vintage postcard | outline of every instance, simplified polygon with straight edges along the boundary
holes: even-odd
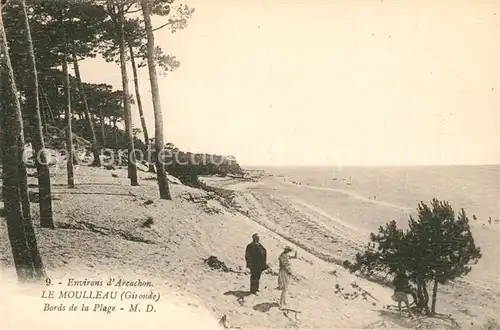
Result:
[[[0,0],[0,330],[54,329],[459,329],[500,330],[500,65],[499,1],[489,0]]]

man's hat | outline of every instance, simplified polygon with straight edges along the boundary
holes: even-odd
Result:
[[[294,250],[289,246],[286,246],[284,249],[285,252],[292,251]]]

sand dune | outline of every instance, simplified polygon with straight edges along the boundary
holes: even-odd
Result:
[[[322,207],[313,202],[319,198],[287,185],[282,191],[276,181],[245,182],[210,179],[211,184],[235,189],[234,207],[226,207],[214,200],[209,204],[191,202],[183,197],[187,194],[207,198],[206,192],[180,185],[171,185],[173,201],[158,200],[156,182],[141,179],[141,187],[129,187],[125,169],[114,171],[119,177],[111,177],[110,171],[80,166],[77,173],[77,189],[65,189],[65,172],[55,173],[54,193],[59,199],[54,201],[58,230],[37,229],[40,248],[49,277],[90,276],[97,278],[117,274],[151,279],[166,298],[162,310],[163,315],[173,315],[168,322],[164,318],[155,318],[145,326],[150,329],[164,329],[166,324],[178,328],[195,328],[192,315],[199,312],[198,328],[209,328],[225,314],[231,326],[246,328],[455,328],[457,324],[464,328],[479,328],[498,311],[498,291],[488,282],[457,281],[453,286],[443,287],[438,304],[439,317],[412,320],[400,317],[394,309],[384,307],[391,304],[391,289],[354,276],[338,265],[364,244],[364,232],[355,221],[351,222],[333,212],[331,207],[346,203],[351,207],[359,203],[359,217],[378,208],[395,209],[348,196],[329,207]],[[254,231],[258,232],[267,250],[272,270],[262,275],[262,293],[258,296],[247,295],[249,276],[244,267],[244,249]],[[277,290],[277,258],[285,245],[294,245],[300,258],[293,261],[294,276],[290,290],[289,306],[301,313],[279,311],[277,305],[279,294]],[[3,265],[2,282],[14,275],[5,224],[2,220],[0,224],[0,261]],[[211,255],[216,256],[235,272],[224,272],[209,268],[202,260]],[[2,312],[2,319],[26,301],[10,299],[10,303]],[[35,300],[29,309],[33,321],[47,315],[38,314]],[[111,314],[106,322],[116,321],[126,327],[122,314]],[[71,323],[78,319],[64,314],[64,328],[74,328]],[[25,319],[9,319],[8,326],[27,324]],[[150,229],[142,226],[148,216],[155,220]],[[305,189],[310,192],[331,196],[318,189]],[[0,300],[7,301],[9,293],[2,290]],[[33,204],[33,211],[37,219],[37,204]],[[178,301],[180,310],[170,307]],[[140,173],[143,179],[151,175]],[[154,203],[144,205],[149,198]],[[344,289],[340,293],[335,286]]]
[[[363,208],[366,203],[378,208],[371,214],[384,214],[381,224],[395,218],[400,219],[403,224],[407,221],[408,208],[380,201],[371,200],[353,192],[348,192],[344,190],[293,184],[278,178],[271,177],[260,181],[258,185],[247,186],[246,199],[252,201],[256,214],[251,214],[251,218],[310,252],[324,261],[338,263],[345,258],[349,258],[366,243],[369,231],[362,219],[366,214],[362,212],[356,215],[356,209]],[[490,232],[490,236],[478,235],[478,244],[482,246],[485,255],[469,276],[441,288],[439,293],[443,297],[439,300],[440,310],[460,318],[460,327],[466,327],[473,323],[475,328],[485,320],[497,317],[500,288],[498,278],[498,259],[499,245],[498,236]],[[348,221],[339,217],[333,211],[338,203],[354,205]],[[246,183],[237,183],[229,186],[225,182],[225,186],[244,192]],[[369,217],[376,223],[371,225],[371,230],[377,229],[378,217]],[[336,193],[328,198],[313,192],[321,192]],[[335,200],[339,193],[348,197],[352,200]]]

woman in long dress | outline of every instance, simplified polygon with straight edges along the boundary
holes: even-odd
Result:
[[[287,306],[286,299],[290,277],[292,273],[291,268],[290,259],[297,258],[297,250],[293,256],[288,255],[293,250],[287,246],[284,250],[279,257],[279,262],[278,285],[278,289],[282,291],[279,306],[280,309]]]

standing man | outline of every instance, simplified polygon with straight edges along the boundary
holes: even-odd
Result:
[[[260,239],[258,234],[254,234],[252,237],[252,242],[247,245],[245,254],[246,266],[250,270],[251,274],[250,281],[250,292],[256,295],[259,290],[259,283],[262,272],[268,268],[267,263],[267,252],[265,248],[260,243]]]

